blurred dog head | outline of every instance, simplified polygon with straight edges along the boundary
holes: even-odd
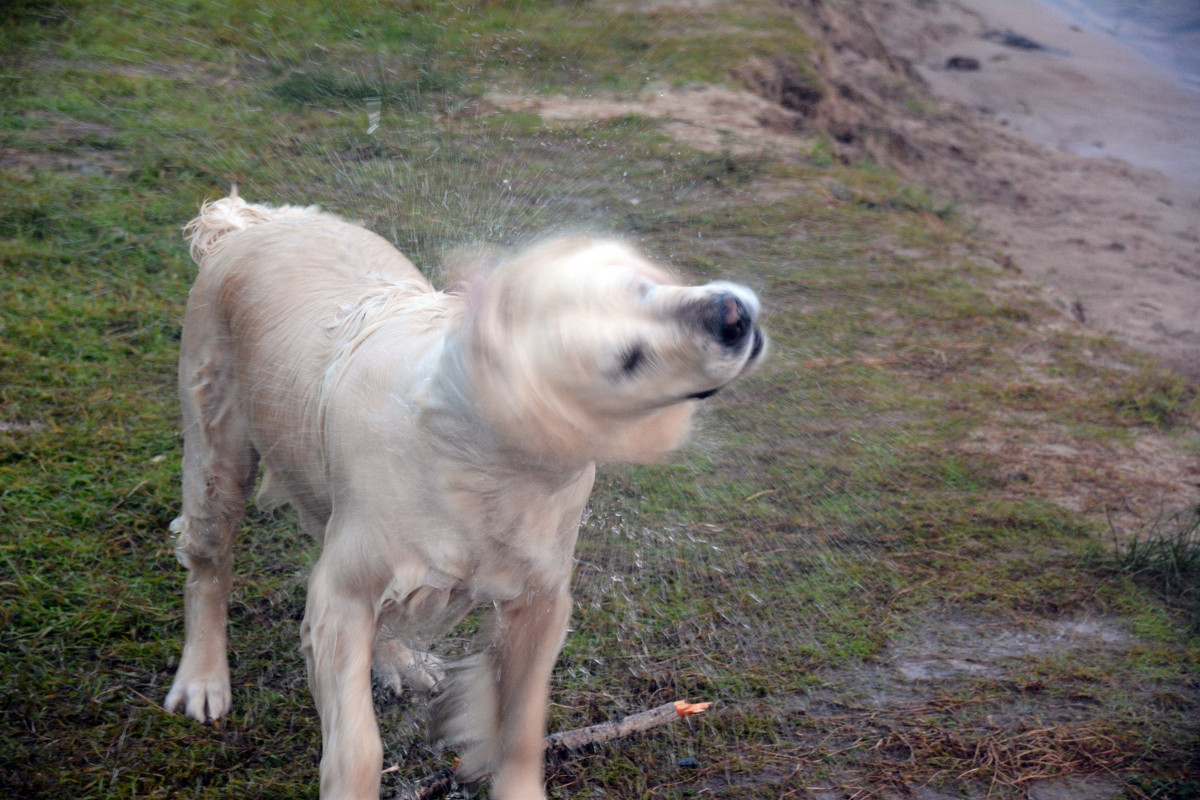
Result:
[[[762,361],[767,342],[757,323],[761,305],[752,290],[722,281],[694,287],[683,286],[672,276],[622,243],[573,236],[545,242],[501,264],[469,299],[467,360],[476,402],[493,426],[513,446],[549,460],[650,461],[677,445],[686,433],[694,402],[709,396]]]

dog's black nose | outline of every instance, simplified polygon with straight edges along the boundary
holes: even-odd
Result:
[[[729,292],[722,292],[715,297],[714,303],[709,322],[710,332],[727,348],[738,348],[744,343],[753,326],[753,314],[737,296]]]

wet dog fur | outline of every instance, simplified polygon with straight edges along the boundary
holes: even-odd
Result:
[[[360,226],[314,208],[247,204],[234,193],[205,207],[187,228],[199,270],[186,310],[178,380],[184,421],[183,511],[172,524],[177,558],[186,567],[184,651],[165,705],[202,721],[220,718],[232,704],[225,637],[233,538],[261,467],[260,505],[292,504],[303,528],[323,546],[311,575],[301,640],[324,737],[319,779],[321,798],[378,798],[383,753],[371,696],[371,671],[398,692],[405,685],[435,693],[431,734],[459,752],[459,780],[491,779],[495,798],[543,798],[543,742],[550,674],[568,627],[573,550],[597,461],[656,461],[685,437],[694,404],[757,364],[765,350],[756,296],[744,287],[722,282],[689,288],[620,242],[579,236],[550,239],[506,259],[459,292],[437,292],[390,243]],[[424,651],[430,641],[479,604],[494,608],[476,656],[445,666]]]

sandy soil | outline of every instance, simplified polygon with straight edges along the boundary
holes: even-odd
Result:
[[[976,168],[989,179],[961,195],[979,215],[986,231],[1010,253],[1023,274],[1046,285],[1051,300],[1086,324],[1120,336],[1158,356],[1194,379],[1200,378],[1200,98],[1186,94],[1148,62],[1109,38],[1075,28],[1054,12],[1028,0],[1001,3],[972,1],[898,7],[877,25],[888,47],[911,62],[936,94],[982,112],[973,123],[995,142],[987,159]],[[1012,31],[1045,45],[1046,50],[1027,50],[984,38],[987,31]],[[998,124],[1051,147],[1028,147],[993,133]],[[977,58],[978,71],[948,70],[945,63],[953,56]]]
[[[796,115],[777,103],[747,91],[714,86],[681,88],[664,86],[647,90],[632,98],[594,96],[584,97],[532,97],[503,94],[489,96],[490,103],[506,109],[535,111],[545,120],[611,119],[634,113],[663,120],[663,129],[680,140],[704,151],[743,153],[770,149],[796,151],[798,143],[812,137],[801,137],[796,124]]]
[[[884,41],[913,64],[935,94],[991,116],[1034,141],[1087,156],[1118,158],[1134,165],[1162,171],[1188,191],[1200,194],[1200,95],[1186,91],[1153,64],[1107,35],[1076,27],[1058,13],[1033,0],[960,0],[939,6],[935,16],[925,12],[908,18],[919,25],[883,26]],[[1040,50],[1005,45],[1000,34],[1010,31],[1042,46]],[[978,69],[947,69],[947,62],[954,57],[975,59]]]
[[[865,127],[862,137],[868,150],[905,174],[959,200],[980,221],[983,234],[1008,253],[1023,275],[1044,285],[1049,300],[1080,323],[1116,335],[1157,356],[1190,378],[1200,380],[1200,129],[1200,101],[1185,95],[1147,61],[1110,39],[1073,28],[1065,19],[1031,1],[914,0],[861,6],[838,2],[818,3],[819,34],[833,45],[825,73],[882,115],[880,124]],[[1043,44],[1046,49],[1032,50],[996,42],[996,33],[1009,31]],[[979,70],[950,70],[945,64],[954,55],[977,60]],[[952,102],[917,110],[930,91]],[[1169,169],[1175,181],[1160,171],[1130,161]]]

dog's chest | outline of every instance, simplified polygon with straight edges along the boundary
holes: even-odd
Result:
[[[443,485],[424,510],[424,532],[397,549],[390,582],[380,598],[377,611],[384,628],[399,636],[418,639],[437,637],[475,606],[509,601],[531,594],[551,593],[562,589],[570,578],[580,518],[594,477],[590,468],[552,493],[521,482],[482,491],[477,481],[466,481],[460,473],[453,485]]]
[[[501,480],[469,470],[457,469],[441,474],[435,504],[444,518],[459,564],[442,566],[458,576],[467,590],[478,602],[510,599],[530,591],[540,591],[559,587],[570,578],[575,543],[582,515],[594,478],[594,469],[589,466],[569,479],[553,481],[509,475]]]

